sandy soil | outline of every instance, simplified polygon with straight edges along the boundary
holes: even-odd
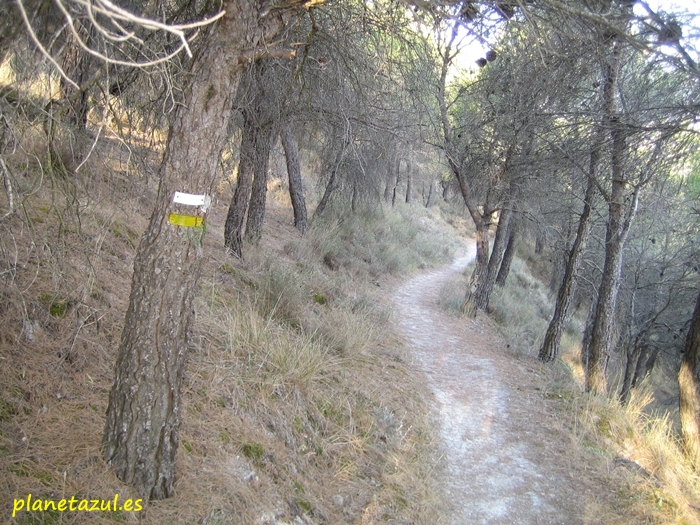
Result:
[[[450,266],[417,276],[400,286],[394,296],[397,329],[407,343],[416,373],[424,374],[434,399],[447,468],[444,478],[451,507],[449,524],[550,524],[627,523],[610,492],[604,462],[591,466],[571,449],[575,441],[571,431],[571,419],[562,421],[563,413],[556,400],[547,394],[546,371],[535,359],[510,353],[483,321],[454,317],[438,307],[439,290],[452,275],[461,271],[473,257],[473,252]]]

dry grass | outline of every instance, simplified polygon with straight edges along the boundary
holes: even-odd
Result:
[[[343,220],[338,212],[302,240],[281,216],[291,214],[281,201],[274,203],[264,246],[247,248],[246,262],[233,261],[223,254],[221,224],[226,210],[220,206],[212,214],[207,245],[210,253],[197,302],[196,341],[186,375],[175,498],[149,504],[142,513],[20,513],[16,523],[110,523],[114,522],[238,524],[363,523],[440,523],[441,500],[434,489],[436,457],[422,389],[405,369],[402,348],[388,334],[384,290],[372,282],[387,272],[398,275],[448,258],[447,236],[437,236],[426,212],[417,210],[417,221],[407,209]],[[18,148],[7,159],[17,180],[18,212],[0,224],[0,269],[3,285],[0,309],[0,507],[6,520],[15,498],[108,498],[133,496],[129,488],[119,483],[101,457],[100,443],[115,356],[128,297],[134,251],[145,225],[154,187],[147,169],[150,153],[100,140],[91,159],[76,173],[72,147],[65,146],[65,172],[57,173],[48,169],[40,131],[29,125],[18,131]],[[342,262],[332,271],[323,261],[330,251]]]
[[[562,417],[570,418],[577,446],[582,452],[607,462],[613,482],[619,486],[619,499],[624,504],[626,514],[634,518],[635,522],[661,524],[671,523],[680,525],[700,523],[700,473],[692,467],[681,446],[677,426],[673,423],[674,413],[649,409],[654,397],[648,385],[643,385],[634,390],[628,405],[621,405],[614,394],[618,389],[612,388],[610,398],[583,393],[583,370],[580,358],[582,321],[575,318],[563,336],[561,356],[549,369],[550,389],[562,402]],[[514,351],[534,357],[539,349],[553,306],[544,286],[537,278],[533,277],[524,263],[515,259],[509,281],[503,289],[496,288],[491,301],[491,315],[498,329]]]
[[[647,409],[654,396],[645,384],[633,391],[629,403],[623,406],[615,399],[584,394],[578,390],[569,399],[573,419],[581,445],[607,458],[612,467],[624,473],[621,489],[629,502],[628,511],[639,518],[640,522],[651,523],[700,524],[700,476],[683,453],[678,434],[667,413],[650,414]]]

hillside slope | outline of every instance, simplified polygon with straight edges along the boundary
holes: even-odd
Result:
[[[184,389],[184,412],[177,463],[176,497],[144,505],[144,510],[97,511],[17,510],[15,523],[110,523],[114,522],[274,524],[297,523],[434,523],[442,504],[435,487],[436,450],[421,382],[406,369],[402,343],[389,331],[386,287],[406,272],[448,261],[454,241],[434,223],[438,215],[417,209],[366,211],[358,215],[330,212],[303,239],[291,224],[291,213],[283,183],[271,181],[264,239],[260,246],[245,246],[245,260],[233,259],[223,251],[223,226],[230,187],[225,181],[219,189],[205,242],[206,261],[197,304],[196,341],[191,349]],[[136,498],[130,488],[119,483],[103,460],[100,449],[107,399],[128,296],[135,248],[145,224],[157,182],[148,166],[133,163],[133,150],[101,140],[86,164],[47,175],[22,149],[9,159],[14,173],[21,173],[21,207],[2,222],[1,245],[3,296],[0,317],[0,506],[5,520],[31,493],[32,503],[67,499],[106,500]]]

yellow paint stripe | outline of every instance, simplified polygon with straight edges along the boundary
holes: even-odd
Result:
[[[170,213],[168,217],[170,224],[177,226],[192,227],[202,226],[203,222],[203,217],[190,216]]]

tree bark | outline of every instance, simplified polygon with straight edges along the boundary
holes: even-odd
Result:
[[[465,299],[465,305],[472,304],[471,308],[484,311],[488,309],[491,294],[493,290],[509,237],[510,229],[510,221],[512,213],[512,199],[508,198],[501,211],[494,241],[494,245],[484,271],[485,275],[479,277],[474,284],[474,291]],[[467,313],[475,314],[469,306],[464,306]]]
[[[103,455],[121,480],[135,487],[143,498],[160,499],[172,496],[181,417],[181,391],[194,316],[193,303],[201,271],[205,223],[193,227],[183,226],[174,214],[194,214],[192,207],[173,204],[174,191],[210,195],[216,178],[221,150],[226,141],[233,100],[240,78],[245,48],[266,41],[284,26],[290,12],[282,10],[262,20],[257,17],[262,3],[255,0],[229,0],[222,6],[227,14],[210,30],[208,39],[193,60],[185,95],[186,104],[179,105],[170,130],[164,158],[160,168],[160,182],[153,213],[136,255],[129,303],[116,362],[114,382],[110,393],[103,439]]]
[[[89,81],[93,62],[92,56],[82,50],[74,34],[69,33],[65,51],[62,60],[62,67],[67,76],[84,89],[77,89],[62,77],[60,81],[60,91],[66,103],[66,117],[70,125],[77,131],[85,131],[89,109],[88,88],[85,84]],[[79,23],[76,30],[81,40],[91,46],[91,30]]]
[[[592,329],[590,343],[587,349],[588,361],[586,369],[586,390],[602,394],[607,392],[607,368],[614,330],[618,295],[620,286],[624,244],[637,208],[638,188],[630,195],[626,193],[627,183],[625,165],[627,149],[627,133],[616,108],[616,96],[622,52],[622,44],[616,39],[612,44],[611,56],[603,64],[603,91],[604,105],[603,126],[610,134],[612,145],[611,157],[612,185],[610,194],[607,198],[608,204],[608,221],[606,229],[605,258]]]
[[[269,161],[269,157],[273,136],[273,124],[270,122],[265,122],[254,127],[254,131],[255,157],[253,161],[253,178],[251,194],[246,224],[246,229],[245,236],[246,240],[252,243],[256,243],[261,239],[265,213],[267,186],[267,177]]]
[[[291,124],[291,120],[287,119],[281,129],[281,141],[284,149],[289,183],[289,190],[294,216],[294,226],[304,235],[308,228],[307,212],[304,194],[297,148],[293,136]]]
[[[250,198],[253,180],[255,152],[254,131],[254,126],[248,119],[244,119],[241,141],[237,183],[234,195],[228,209],[224,232],[225,247],[229,253],[239,258],[242,258],[243,228]]]
[[[686,341],[681,365],[679,373],[679,385],[680,389],[679,404],[682,431],[685,449],[688,455],[694,463],[696,467],[700,467],[700,294],[696,304],[691,325]]]
[[[393,164],[394,173],[392,193],[391,202],[393,207],[395,206],[397,197],[398,185],[400,181],[400,171],[401,161],[397,149],[395,160]]]
[[[621,172],[621,159],[613,160],[613,187],[609,204],[609,217],[606,232],[605,259],[598,296],[599,296],[589,352],[589,367],[587,371],[586,390],[598,393],[607,393],[607,366],[609,358],[609,352],[612,342],[619,289],[621,284],[621,274],[623,258],[623,249],[636,208],[637,193],[633,195],[629,204],[625,203],[625,190],[626,182]],[[618,151],[612,155],[618,158],[624,147],[624,139],[617,137],[614,141],[613,149]]]
[[[586,320],[582,337],[581,357],[581,361],[584,372],[588,369],[590,358],[590,345],[595,319],[595,315],[597,304],[597,298],[592,300],[589,306]]]
[[[628,403],[632,389],[651,372],[659,352],[658,348],[636,340],[634,344],[629,346],[627,352],[627,356],[623,382],[620,393],[619,398],[622,403]]]
[[[621,274],[623,258],[623,249],[632,220],[636,211],[638,194],[636,190],[632,196],[625,195],[626,181],[624,177],[621,157],[625,148],[625,141],[620,132],[613,131],[613,185],[609,203],[608,224],[606,231],[605,259],[599,292],[599,296],[589,352],[590,361],[586,379],[586,390],[598,393],[607,393],[607,366],[609,358],[609,352],[612,342],[619,289],[621,284]]]
[[[393,177],[393,170],[389,164],[386,168],[385,186],[384,193],[384,200],[386,203],[390,203],[392,199]]]
[[[538,229],[536,233],[535,244],[535,254],[542,254],[546,245],[546,237],[544,233],[541,229]]]
[[[435,187],[436,183],[435,181],[431,181],[430,186],[428,191],[428,195],[425,207],[428,208],[432,207],[434,205]]]
[[[518,229],[518,224],[516,220],[516,212],[514,210],[510,220],[511,221],[511,225],[508,237],[508,240],[496,280],[496,285],[503,287],[505,285],[516,249]]]
[[[489,257],[489,232],[490,222],[485,217],[481,218],[475,225],[476,248],[475,267],[470,277],[469,286],[462,308],[463,313],[474,318],[479,310],[485,310],[487,305],[482,303],[483,295],[478,293],[482,285],[481,283],[487,272]]]
[[[384,201],[387,203],[391,203],[394,197],[395,193],[395,188],[397,184],[396,178],[395,163],[395,158],[396,154],[394,150],[394,154],[387,154],[388,160],[386,164],[386,180],[384,192]]]
[[[558,292],[554,313],[546,332],[543,344],[538,353],[538,358],[544,362],[552,362],[559,353],[561,338],[564,331],[571,318],[571,306],[574,298],[580,264],[587,242],[591,227],[590,218],[593,200],[596,192],[596,178],[600,162],[600,149],[603,141],[598,141],[591,153],[587,185],[584,201],[584,206],[579,221],[576,236],[568,257],[564,277]]]
[[[315,210],[312,219],[313,220],[322,215],[332,194],[336,189],[338,185],[338,173],[349,142],[349,138],[345,136],[342,146],[337,155],[327,184],[324,193]]]
[[[412,185],[413,163],[410,157],[406,160],[407,165],[407,169],[406,178],[407,182],[405,198],[405,203],[408,204],[412,201]]]
[[[245,239],[255,244],[261,237],[265,211],[267,184],[267,172],[273,132],[273,120],[266,112],[267,107],[262,84],[262,78],[266,65],[264,60],[258,60],[249,66],[247,74],[248,82],[246,86],[247,96],[242,105],[243,122],[240,153],[238,183],[228,211],[225,229],[225,245],[228,252],[240,258],[242,254],[243,227],[245,222]]]
[[[204,228],[175,226],[168,222],[168,213],[173,211],[172,199],[175,191],[209,194],[215,177],[221,146],[225,140],[233,94],[240,74],[234,49],[228,51],[221,38],[216,38],[203,51],[194,64],[189,88],[187,109],[180,110],[171,129],[164,160],[160,170],[160,181],[156,204],[148,228],[141,241],[135,261],[130,300],[118,354],[114,382],[110,395],[104,438],[104,456],[122,481],[134,486],[142,497],[161,499],[172,495],[180,418],[180,394],[193,318],[193,301],[200,271]]]

